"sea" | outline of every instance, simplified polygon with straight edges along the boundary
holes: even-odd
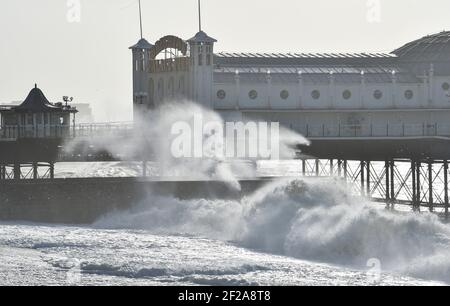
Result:
[[[450,227],[436,215],[424,212],[418,214],[405,209],[388,210],[383,206],[355,194],[341,180],[332,177],[308,178],[298,176],[300,165],[295,162],[257,164],[258,176],[273,176],[273,182],[238,201],[224,199],[212,200],[206,199],[184,200],[153,195],[134,205],[130,210],[110,213],[87,225],[43,224],[29,223],[20,220],[0,223],[0,285],[72,285],[76,286],[107,285],[195,286],[200,285],[222,286],[271,285],[341,286],[350,285],[361,286],[378,285],[383,286],[436,285],[450,285]],[[77,177],[139,176],[142,171],[140,163],[108,162],[104,163],[60,163],[56,165],[56,177]],[[156,167],[150,166],[149,175],[162,175]]]

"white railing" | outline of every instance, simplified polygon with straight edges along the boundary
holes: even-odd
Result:
[[[357,125],[350,125],[310,124],[291,126],[291,129],[309,138],[358,138],[379,137],[383,138],[402,137],[432,137],[437,136],[450,137],[450,124],[425,124],[379,124]],[[79,124],[74,126],[51,126],[47,125],[37,126],[8,126],[0,127],[0,139],[5,140],[12,140],[20,138],[63,138],[86,137],[127,137],[132,135],[134,128],[134,124],[130,122],[117,122],[114,123]]]
[[[341,137],[350,138],[373,137],[419,137],[442,136],[450,136],[450,125],[444,124],[428,124],[425,123],[421,124],[378,124],[356,125],[337,125],[317,124],[298,126],[295,130],[309,138],[336,138]]]
[[[0,139],[7,140],[13,140],[21,138],[62,138],[85,137],[90,137],[121,136],[126,136],[133,131],[133,123],[123,122],[119,122],[115,123],[80,124],[73,126],[49,125],[35,125],[16,126],[18,125],[0,127]]]

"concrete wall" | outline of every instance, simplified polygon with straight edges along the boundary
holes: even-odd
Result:
[[[146,181],[133,178],[106,178],[96,179],[64,179],[41,181],[0,182],[0,220],[7,220],[72,224],[91,224],[103,215],[117,211],[130,209],[154,196],[166,196],[171,198],[188,199],[206,198],[211,199],[239,199],[245,194],[251,193],[268,182],[267,180],[241,181],[242,191],[237,191],[229,187],[226,183],[213,181],[207,182]]]

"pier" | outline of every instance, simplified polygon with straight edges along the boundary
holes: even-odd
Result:
[[[450,150],[448,129],[434,125],[431,129],[407,128],[398,130],[398,126],[387,126],[385,130],[392,131],[388,135],[365,134],[361,131],[374,129],[366,127],[351,127],[359,133],[324,134],[316,133],[309,137],[312,143],[307,147],[298,147],[302,154],[299,158],[301,163],[298,175],[308,177],[340,177],[348,183],[354,193],[368,198],[374,201],[386,203],[387,207],[398,205],[409,205],[413,211],[426,210],[439,213],[449,217],[449,162]],[[101,148],[96,148],[97,140],[106,137],[118,142],[134,134],[134,126],[131,122],[71,126],[64,138],[60,133],[45,136],[39,133],[34,137],[22,137],[18,130],[10,127],[0,130],[0,185],[12,186],[21,181],[50,181],[57,182],[54,175],[55,163],[65,161],[102,161],[119,160],[121,156],[115,156]],[[150,156],[144,157],[133,160],[142,160],[142,179],[147,177],[147,161],[151,160]],[[75,140],[82,148],[71,152],[65,151],[65,145]],[[321,130],[331,130],[329,125]],[[17,131],[12,138],[11,131]],[[340,127],[341,131],[350,127]]]

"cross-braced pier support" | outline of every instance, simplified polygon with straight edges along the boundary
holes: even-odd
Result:
[[[42,163],[44,162],[20,163],[18,162],[16,163],[0,164],[0,181],[13,180],[26,180],[49,179],[54,179],[54,162]]]
[[[396,204],[403,204],[410,205],[414,211],[418,212],[422,209],[427,209],[431,212],[443,213],[448,219],[450,210],[449,201],[449,186],[448,182],[449,170],[449,162],[445,160],[404,160],[368,161],[334,160],[302,159],[301,172],[303,176],[321,176],[325,177],[334,176],[341,177],[348,183],[354,193],[364,196],[374,201],[386,203],[388,208],[393,209]]]

